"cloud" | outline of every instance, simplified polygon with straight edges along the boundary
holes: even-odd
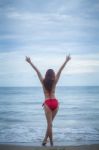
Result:
[[[93,75],[94,73],[97,77],[99,73],[98,69],[99,67],[99,43],[98,45],[99,37],[98,35],[99,31],[99,18],[98,14],[99,10],[99,2],[95,1],[78,0],[74,2],[74,0],[67,1],[63,0],[58,0],[49,1],[49,0],[42,2],[40,0],[36,1],[29,0],[27,1],[22,0],[22,1],[17,0],[12,2],[11,0],[5,1],[1,0],[0,3],[0,19],[0,76],[1,78],[0,83],[10,84],[16,85],[19,80],[19,77],[22,76],[26,85],[29,81],[29,85],[32,81],[32,71],[26,63],[25,64],[24,58],[27,54],[32,58],[34,63],[39,67],[44,75],[47,68],[53,68],[56,72],[64,60],[66,54],[71,53],[72,59],[64,70],[63,73],[63,78],[61,83],[65,81],[64,75],[77,76],[78,77],[82,75],[87,76],[87,74]],[[33,78],[35,80],[35,75],[34,73]],[[28,77],[27,81],[24,80]],[[71,79],[74,81],[74,78]],[[10,80],[13,79],[13,82]],[[6,81],[9,80],[9,83]]]
[[[28,52],[24,52],[23,54],[23,51],[18,52],[16,51],[17,52],[3,53],[0,56],[0,58],[1,72],[14,73],[20,72],[21,73],[28,72],[29,70],[25,61],[25,56],[27,56],[31,57],[32,61],[40,68],[41,68],[41,71],[46,71],[47,68],[51,68],[51,67],[55,69],[56,70],[60,69],[59,68],[65,60],[66,55],[60,55],[60,53],[56,55],[56,54],[46,53],[40,54],[42,53],[34,53],[33,55],[32,51],[30,55],[25,54]],[[99,52],[98,54],[91,55],[93,54],[85,55],[71,55],[72,59],[71,60],[67,66],[64,72],[64,73],[73,74],[84,73],[99,72],[98,68],[99,66]]]
[[[32,86],[32,82],[34,86],[35,85],[39,85],[39,81],[36,75],[36,73],[29,64],[25,62],[25,56],[22,51],[19,52],[15,51],[17,52],[3,53],[0,56],[0,81],[1,85],[6,86],[6,85],[13,86],[24,86],[28,85]],[[59,83],[60,85],[64,85],[67,78],[70,78],[70,81],[68,81],[68,85],[71,84],[72,86],[72,81],[75,85],[76,81],[77,81],[78,84],[78,79],[82,81],[79,81],[79,84],[82,84],[83,79],[85,81],[88,79],[87,75],[91,76],[96,75],[96,78],[99,73],[99,52],[98,55],[94,54],[95,55],[89,54],[91,55],[74,55],[70,56],[73,58],[71,60],[64,69],[62,73],[62,77]],[[65,56],[59,54],[55,55],[56,54],[52,55],[47,53],[39,54],[32,54],[32,52],[30,56],[32,61],[35,64],[41,72],[43,76],[44,76],[47,69],[50,68],[54,69],[55,71],[56,73],[64,61],[65,60]],[[91,82],[90,80],[89,84]]]
[[[80,0],[75,2],[72,0],[68,2],[63,0],[57,2],[56,0],[52,1],[46,1],[48,2],[42,4],[41,7],[40,11],[38,10],[39,4],[38,2],[34,2],[30,1],[27,3],[23,1],[22,2],[23,6],[19,5],[19,1],[14,1],[16,2],[9,5],[7,4],[8,7],[3,11],[4,19],[2,17],[3,27],[2,25],[0,29],[0,33],[4,27],[5,25],[5,28],[4,34],[1,34],[0,38],[1,42],[1,49],[7,50],[6,49],[4,45],[7,45],[7,41],[9,40],[9,43],[16,43],[16,45],[12,47],[12,51],[17,44],[17,49],[19,48],[31,46],[32,50],[33,49],[33,45],[37,46],[39,43],[42,49],[45,44],[47,46],[44,48],[51,47],[51,45],[53,45],[57,47],[56,48],[60,47],[60,49],[65,48],[65,46],[70,45],[67,48],[71,47],[75,51],[77,47],[77,53],[81,48],[86,54],[86,50],[90,52],[91,47],[95,46],[96,50],[97,49],[99,48],[98,43],[99,19],[98,19],[94,17],[92,17],[92,19],[90,13],[87,14],[87,9],[89,10],[88,12],[95,12],[95,8],[99,7],[96,4],[96,2],[93,3]],[[34,9],[38,11],[33,11],[28,7],[30,6],[31,8],[31,4],[32,5],[37,7]],[[86,14],[90,16],[86,18]],[[24,12],[21,8],[20,7],[24,8]],[[11,50],[10,46],[8,46],[8,50],[10,47],[10,51]],[[28,8],[27,10],[26,8],[26,3]],[[7,25],[6,27],[5,24],[5,20]],[[86,8],[87,6],[92,6],[87,8]],[[43,7],[45,11],[42,11]]]
[[[80,74],[93,73],[97,73],[98,72],[99,74],[99,69],[98,71],[99,65],[99,61],[91,60],[86,60],[82,61],[80,60],[76,60],[78,61],[73,61],[70,67],[70,70],[69,68],[67,73],[70,74]]]

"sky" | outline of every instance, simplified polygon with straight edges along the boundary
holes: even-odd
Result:
[[[40,86],[40,82],[35,72],[32,68],[25,60],[25,56],[29,56],[34,64],[40,71],[44,77],[46,70],[50,68],[54,69],[56,73],[64,61],[65,61],[66,55],[71,54],[71,61],[67,64],[62,73],[58,85],[61,86],[99,86],[99,0],[37,0],[0,0],[0,86]]]

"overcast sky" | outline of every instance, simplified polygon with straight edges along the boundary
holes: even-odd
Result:
[[[30,56],[35,65],[39,68],[43,76],[48,68],[52,68],[56,72],[64,61],[66,56],[66,54],[70,53],[72,58],[63,71],[60,79],[58,85],[64,86],[81,85],[99,85],[99,0],[0,0],[0,86],[40,86],[40,83],[33,69],[25,61],[25,56]]]

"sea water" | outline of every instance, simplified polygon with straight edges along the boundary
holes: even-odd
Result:
[[[41,87],[1,87],[0,90],[0,143],[9,143],[22,144],[37,145],[37,146],[41,145],[41,143],[44,137],[46,129],[47,123],[46,125],[46,120],[44,112],[42,105],[44,98],[43,92]],[[53,136],[55,145],[70,145],[91,144],[98,143],[99,145],[99,87],[90,87],[84,86],[86,87],[57,87],[56,92],[56,97],[59,101],[59,110],[55,119],[53,123]]]

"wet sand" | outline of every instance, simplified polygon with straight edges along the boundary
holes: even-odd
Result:
[[[19,145],[15,145],[9,144],[11,145],[7,144],[0,144],[0,150],[99,150],[99,144],[86,145],[74,146],[58,146],[52,147],[48,146],[44,147],[34,146],[27,146]]]

